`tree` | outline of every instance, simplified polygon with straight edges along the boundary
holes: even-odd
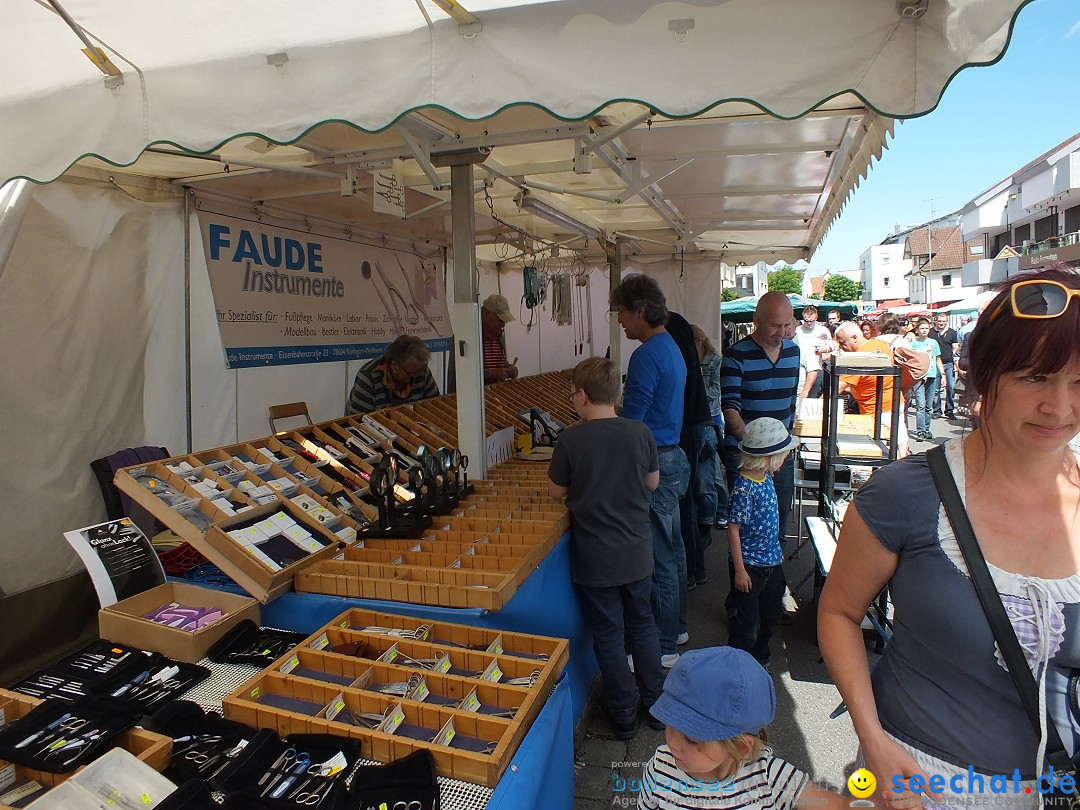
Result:
[[[721,295],[721,302],[727,302],[735,300],[737,298],[737,294],[733,288],[723,288]]]
[[[860,284],[844,276],[836,275],[829,278],[824,285],[824,300],[840,302],[859,300],[863,291]]]
[[[768,291],[778,291],[788,294],[801,294],[803,272],[790,266],[782,266],[768,274]]]

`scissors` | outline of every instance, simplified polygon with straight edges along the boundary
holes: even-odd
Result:
[[[303,789],[307,787],[310,780],[307,780],[301,787],[299,792],[293,794],[290,799],[297,804],[312,806],[319,804],[333,783],[332,781],[326,781],[324,784],[318,785],[309,791]]]
[[[417,800],[412,800],[408,802],[398,801],[394,803],[392,810],[424,810],[421,802]]]
[[[193,735],[185,737],[178,738],[173,742],[188,742],[189,744],[174,751],[174,755],[181,754],[185,754],[203,746],[213,746],[221,742],[223,738],[219,735]]]

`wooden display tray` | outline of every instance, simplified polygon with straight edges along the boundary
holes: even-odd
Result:
[[[362,418],[349,416],[274,435],[126,468],[115,474],[116,486],[223,570],[253,596],[264,602],[291,588],[347,596],[371,595],[439,606],[496,609],[504,605],[570,526],[567,509],[547,495],[546,466],[510,460],[491,471],[491,480],[470,480],[476,490],[444,516],[435,516],[432,529],[408,546],[390,546],[380,539],[363,537],[363,525],[343,510],[337,499],[343,496],[374,521],[378,510],[282,441],[286,436],[301,442],[305,435],[347,454],[351,463],[362,470],[370,469],[371,457],[349,444],[348,427],[362,424]],[[383,553],[353,555],[334,561],[335,550],[324,549],[274,573],[221,531],[252,514],[250,509],[231,517],[204,498],[197,508],[212,526],[205,533],[134,480],[130,472],[143,468],[188,497],[201,497],[185,479],[165,466],[187,460],[201,478],[211,479],[236,505],[251,506],[255,500],[239,488],[243,481],[276,489],[284,478],[297,484],[295,492],[315,500],[330,513],[335,544],[356,542],[357,547],[410,554],[408,561],[391,566]],[[508,420],[519,434],[528,430],[516,413],[527,407],[538,407],[566,424],[576,419],[565,398],[570,388],[568,375],[560,371],[486,387],[485,396],[493,411],[488,426],[492,431]],[[395,434],[395,442],[413,451],[423,443],[433,450],[456,445],[457,398],[449,395],[378,411],[365,417]],[[208,467],[227,462],[240,474],[225,477]],[[254,471],[239,462],[237,453],[264,467]],[[350,473],[354,484],[362,485],[364,473]],[[287,505],[283,507],[300,523],[308,524]],[[303,477],[318,478],[313,489]],[[461,554],[476,558],[454,563]]]
[[[132,473],[143,470],[178,488],[186,483],[165,467],[166,461],[143,465],[137,465],[116,471],[115,484],[151,514],[186,540],[189,544],[222,569],[251,595],[264,603],[291,589],[296,573],[324,558],[335,555],[341,547],[340,539],[288,499],[282,499],[229,516],[216,510],[216,520],[204,534],[164,501],[154,495],[134,479]],[[259,561],[227,534],[231,528],[267,517],[279,511],[287,512],[295,521],[323,543],[323,548],[275,572]],[[252,476],[251,471],[245,471],[244,476]]]
[[[342,557],[318,563],[297,574],[293,583],[297,591],[455,607],[497,610],[504,606],[561,537],[569,515],[557,524],[539,522],[469,518],[439,518],[440,528],[426,532],[420,539],[407,541],[363,540],[363,549],[349,548]],[[420,561],[395,563],[364,553],[369,550],[387,550],[388,546],[400,555],[429,553],[455,557],[461,564],[450,567],[420,565]],[[488,550],[483,547],[503,549],[514,565],[494,567],[471,560],[479,549],[482,555]],[[545,534],[518,534],[518,529],[532,529]]]
[[[839,417],[837,432],[838,436],[842,434],[857,436],[872,437],[874,433],[874,418],[872,414],[844,414]],[[822,437],[822,423],[820,418],[816,419],[795,419],[793,435],[803,437]],[[887,439],[890,432],[890,426],[887,419],[881,427],[881,435],[883,439]],[[888,416],[887,412],[882,416]]]
[[[138,727],[132,727],[115,737],[115,745],[128,751],[158,772],[162,772],[170,762],[173,744],[172,738]],[[24,716],[40,703],[39,699],[0,688],[0,709],[5,717],[5,722],[9,723]],[[0,761],[0,776],[10,768],[14,769],[15,780],[27,778],[51,787],[55,787],[78,773],[82,768],[63,774],[56,774]],[[7,810],[7,806],[0,803],[0,810]]]
[[[362,757],[386,763],[423,748],[431,752],[440,776],[495,787],[568,662],[568,642],[564,640],[426,620],[420,618],[356,609],[343,613],[243,685],[222,702],[226,718],[283,735],[299,733],[325,733],[359,740]],[[350,721],[350,712],[383,714],[391,712],[399,706],[405,723],[418,738],[357,725]],[[377,692],[375,685],[408,681],[411,676],[423,676],[429,695],[417,699]],[[459,738],[474,738],[491,744],[490,751],[478,751],[431,741],[450,719]],[[451,669],[445,673],[419,667],[414,659],[441,659],[445,655]],[[360,657],[331,652],[328,647],[350,642],[364,642]],[[376,627],[416,637],[410,638],[364,629]],[[497,666],[499,683],[481,679]],[[340,712],[327,720],[327,707],[340,707]],[[515,686],[504,682],[515,677],[529,681]],[[397,653],[394,660],[377,661],[391,652]]]

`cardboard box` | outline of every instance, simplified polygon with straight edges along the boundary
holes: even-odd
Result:
[[[249,597],[179,582],[169,582],[99,610],[99,633],[102,638],[137,648],[156,651],[178,660],[195,663],[204,658],[209,648],[234,626],[245,618],[260,625],[259,606],[257,601]],[[218,607],[226,614],[219,620],[194,632],[186,632],[149,621],[142,617],[162,605],[172,602],[199,607]]]

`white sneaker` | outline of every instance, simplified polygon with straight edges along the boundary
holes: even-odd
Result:
[[[677,645],[682,646],[688,643],[689,639],[689,635],[688,632],[682,632],[677,637]]]
[[[661,655],[661,664],[663,668],[668,669],[674,666],[680,657],[679,653],[672,653],[670,654],[665,654]]]

